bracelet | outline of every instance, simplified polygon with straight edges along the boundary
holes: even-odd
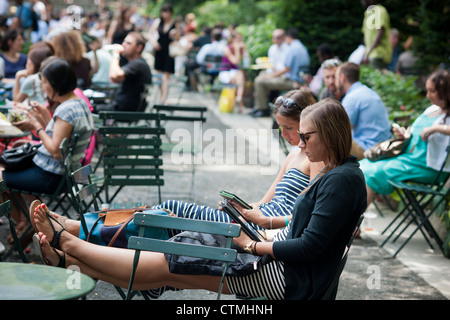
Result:
[[[36,132],[37,137],[38,136],[40,131],[44,129],[43,128],[39,128]]]
[[[272,223],[273,217],[270,217],[270,229],[273,229]]]
[[[253,251],[252,249],[254,255],[257,255],[256,249],[256,245],[257,243],[258,242],[254,241],[253,247]]]
[[[286,228],[288,226],[289,222],[289,220],[287,216],[285,216],[285,220]]]

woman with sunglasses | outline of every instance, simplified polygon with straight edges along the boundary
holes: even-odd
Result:
[[[323,295],[333,275],[357,223],[366,206],[366,199],[364,177],[355,158],[350,156],[352,140],[351,127],[346,111],[338,101],[326,99],[302,111],[299,130],[302,134],[311,132],[306,143],[302,141],[298,144],[312,163],[325,162],[324,169],[314,182],[297,198],[293,211],[293,217],[288,227],[279,232],[272,241],[254,243],[243,233],[234,241],[238,246],[248,248],[253,255],[265,255],[272,258],[256,271],[245,276],[233,277],[227,276],[222,293],[256,297],[264,296],[268,299],[318,299]],[[47,207],[40,207],[34,215],[43,254],[50,264],[64,266],[77,265],[82,272],[94,278],[109,282],[122,287],[128,287],[134,250],[99,246],[80,240],[49,219]],[[134,280],[134,290],[143,290],[168,285],[179,288],[218,290],[221,276],[172,274],[164,254],[145,251],[140,256],[138,271]],[[56,238],[60,249],[53,249],[48,242]]]

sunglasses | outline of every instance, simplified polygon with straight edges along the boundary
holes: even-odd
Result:
[[[298,106],[295,100],[291,98],[284,98],[281,96],[276,99],[275,104],[279,104],[284,106],[288,108],[298,107]]]
[[[297,130],[297,132],[301,141],[306,145],[306,144],[310,137],[309,135],[312,134],[317,133],[317,131],[313,131],[305,133],[301,133],[301,132]]]
[[[338,66],[343,63],[338,59],[335,58],[326,60],[322,63],[322,67],[325,68],[337,67]]]

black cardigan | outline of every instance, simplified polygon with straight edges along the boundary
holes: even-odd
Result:
[[[347,243],[361,214],[365,211],[367,204],[367,197],[364,176],[355,157],[349,158],[343,165],[329,171],[316,181],[306,193],[298,198],[293,209],[293,217],[290,230],[285,241],[274,242],[273,248],[275,259],[284,261],[285,269],[286,292],[285,299],[319,299],[323,294],[329,281],[332,277],[341,258]]]

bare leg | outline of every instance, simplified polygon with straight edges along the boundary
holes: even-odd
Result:
[[[100,246],[86,242],[73,235],[68,232],[62,231],[59,243],[62,251],[66,252],[66,266],[73,265],[77,265],[82,272],[94,278],[99,279],[123,287],[127,287],[131,273],[132,267],[132,263],[135,253],[133,250]],[[156,288],[166,285],[184,289],[205,289],[213,291],[217,291],[219,286],[220,277],[179,275],[170,273],[167,262],[163,254],[151,252],[142,252],[140,258],[135,278],[133,289],[140,290]],[[38,230],[42,233],[41,240],[43,247],[43,253],[49,261],[53,262],[56,258],[50,256],[54,253],[47,243],[53,239],[53,230],[49,221],[46,216],[49,212],[46,206],[40,208],[36,211],[35,220]],[[62,228],[54,222],[53,226],[57,231]],[[225,282],[223,293],[229,293]]]
[[[366,183],[367,195],[367,206],[369,206],[372,202],[375,195],[375,193]]]
[[[170,73],[166,72],[164,72],[162,77],[161,90],[161,101],[164,105],[167,104],[167,99],[169,84],[170,77]]]

